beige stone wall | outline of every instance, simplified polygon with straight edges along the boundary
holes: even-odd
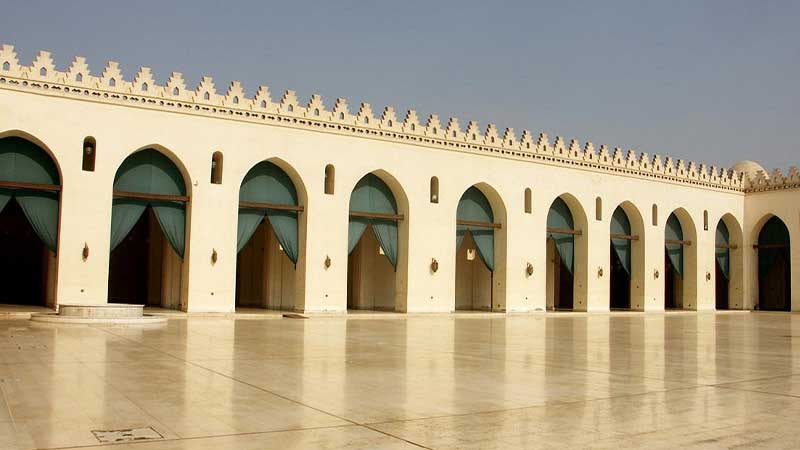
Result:
[[[233,311],[236,285],[236,234],[239,185],[247,171],[263,159],[276,162],[294,179],[304,211],[300,216],[300,255],[296,270],[288,270],[284,262],[271,268],[292,290],[271,293],[270,307],[290,308],[305,311],[343,311],[346,307],[348,257],[347,236],[349,194],[360,177],[375,171],[393,190],[405,220],[401,223],[398,266],[395,278],[395,309],[399,311],[454,311],[456,304],[455,214],[459,198],[466,189],[475,184],[488,196],[501,227],[496,234],[496,266],[493,291],[496,310],[529,311],[546,309],[546,219],[549,206],[558,195],[566,199],[583,234],[576,239],[575,306],[577,310],[608,311],[609,230],[612,211],[623,202],[640,239],[634,246],[633,304],[646,311],[663,309],[663,279],[654,275],[664,273],[664,225],[669,214],[677,209],[691,245],[686,248],[687,274],[684,287],[688,309],[714,309],[714,232],[718,219],[727,216],[732,235],[742,235],[740,291],[746,307],[752,304],[754,264],[751,250],[753,229],[766,213],[782,215],[793,236],[798,235],[798,189],[746,195],[739,189],[712,188],[702,183],[645,177],[623,170],[602,172],[587,166],[545,160],[525,160],[413,142],[405,143],[369,136],[298,128],[291,124],[257,124],[222,116],[215,118],[96,102],[90,97],[65,98],[0,88],[0,136],[19,135],[36,141],[51,153],[60,168],[63,182],[56,292],[57,302],[106,302],[113,174],[128,154],[153,146],[168,155],[184,173],[191,201],[187,213],[187,248],[183,263],[165,262],[171,271],[180,271],[169,286],[182,309],[190,311]],[[81,144],[87,135],[97,140],[96,171],[81,171]],[[224,154],[223,184],[210,184],[211,158],[217,150]],[[335,195],[325,195],[323,183],[326,163],[336,167]],[[439,178],[439,204],[429,202],[430,177]],[[524,188],[533,190],[533,209],[529,215],[524,210]],[[800,253],[793,248],[793,280],[798,280]],[[596,197],[602,198],[602,220],[596,220]],[[85,262],[80,256],[85,242],[92,254]],[[709,211],[709,230],[703,230],[703,211]],[[794,307],[800,307],[800,288],[794,290]],[[439,271],[429,270],[432,257],[439,261]],[[656,226],[652,221],[652,205],[658,205]],[[534,267],[531,277],[524,271],[529,262]],[[212,250],[218,253],[217,263],[211,263]],[[333,264],[327,269],[324,262],[328,256]]]

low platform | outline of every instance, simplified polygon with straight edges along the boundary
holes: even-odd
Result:
[[[127,304],[61,304],[57,313],[33,313],[30,320],[38,322],[73,324],[99,324],[146,325],[166,323],[167,318],[163,316],[147,315],[143,313],[143,305]]]

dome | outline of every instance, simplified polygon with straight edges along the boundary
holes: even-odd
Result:
[[[744,160],[746,161],[741,161],[735,164],[732,168],[734,170],[738,173],[743,173],[747,175],[750,179],[755,179],[758,171],[762,171],[764,177],[768,179],[769,175],[767,171],[758,163],[750,160]]]

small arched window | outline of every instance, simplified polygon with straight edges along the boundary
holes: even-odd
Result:
[[[174,87],[172,91],[172,95],[174,96],[178,96],[179,94],[179,89],[178,87]]]
[[[320,114],[320,110],[317,108],[315,108],[314,112],[314,116],[319,116]]]
[[[415,124],[411,124],[411,131],[415,131]]]
[[[393,122],[394,121],[390,120],[388,122],[388,127],[391,127],[389,128],[393,127]]]
[[[205,101],[209,101],[210,99],[210,94],[209,92],[205,92],[203,96],[203,98]]]
[[[656,204],[652,204],[652,225],[654,226],[658,226],[658,208]]]
[[[239,98],[238,96],[234,96],[233,99],[233,104],[238,104],[239,102]]]
[[[211,169],[211,180],[210,180],[212,184],[222,184],[223,164],[223,154],[219,151],[215,151],[212,156]]]
[[[142,83],[141,89],[143,92],[147,92],[149,88],[148,84],[146,83]]]
[[[709,224],[708,211],[704,209],[703,216],[704,231],[708,231],[709,229]]]
[[[78,73],[75,78],[76,80],[76,82],[82,82],[83,80],[83,75],[80,73]]]
[[[340,112],[339,115],[339,120],[344,120],[345,116],[343,112]]]
[[[524,192],[524,211],[527,215],[532,213],[532,191],[530,188],[526,188]]]
[[[369,117],[364,117],[364,122],[365,124],[369,124]]]
[[[432,131],[433,135],[437,135],[438,133],[438,129],[434,127]]]
[[[602,221],[602,201],[601,197],[596,197],[596,210],[595,214],[597,222],[598,221]]]
[[[96,148],[96,139],[90,136],[85,138],[83,142],[82,157],[82,171],[92,172],[95,170]]]
[[[430,202],[435,204],[439,204],[439,182],[438,177],[434,176],[430,178]]]
[[[2,66],[2,70],[5,71],[9,71],[10,69],[10,63],[7,61],[5,61]]]
[[[44,77],[47,76],[47,69],[43,67],[39,70],[40,76]]]
[[[264,100],[262,100],[261,103],[261,108],[266,108],[267,106],[267,102]]]
[[[324,190],[325,194],[332,195],[334,194],[335,178],[335,168],[332,164],[328,164],[325,168]]]
[[[293,112],[294,110],[294,106],[290,104],[289,106],[288,104],[287,111],[289,112]]]
[[[116,82],[115,78],[110,78],[108,83],[109,87],[114,87],[116,86]]]

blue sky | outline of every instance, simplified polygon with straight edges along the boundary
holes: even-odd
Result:
[[[286,89],[295,89],[303,102],[317,92],[331,108],[336,97],[346,97],[354,110],[361,101],[369,102],[377,113],[390,104],[401,113],[413,107],[422,118],[436,112],[444,122],[453,115],[464,124],[470,120],[506,127],[602,144],[729,166],[740,159],[755,159],[769,169],[799,163],[800,121],[800,2],[758,1],[504,2],[440,1],[369,2],[365,1],[276,2],[254,1],[133,2],[91,1],[53,2],[6,0],[0,20],[0,42],[15,44],[22,61],[28,64],[39,49],[50,50],[61,70],[77,55],[86,56],[95,75],[109,59],[119,61],[128,80],[144,64],[163,82],[173,70],[182,72],[192,88],[202,75],[213,75],[218,90],[224,90],[232,79],[241,81],[250,96],[261,83],[269,86],[275,99]]]

